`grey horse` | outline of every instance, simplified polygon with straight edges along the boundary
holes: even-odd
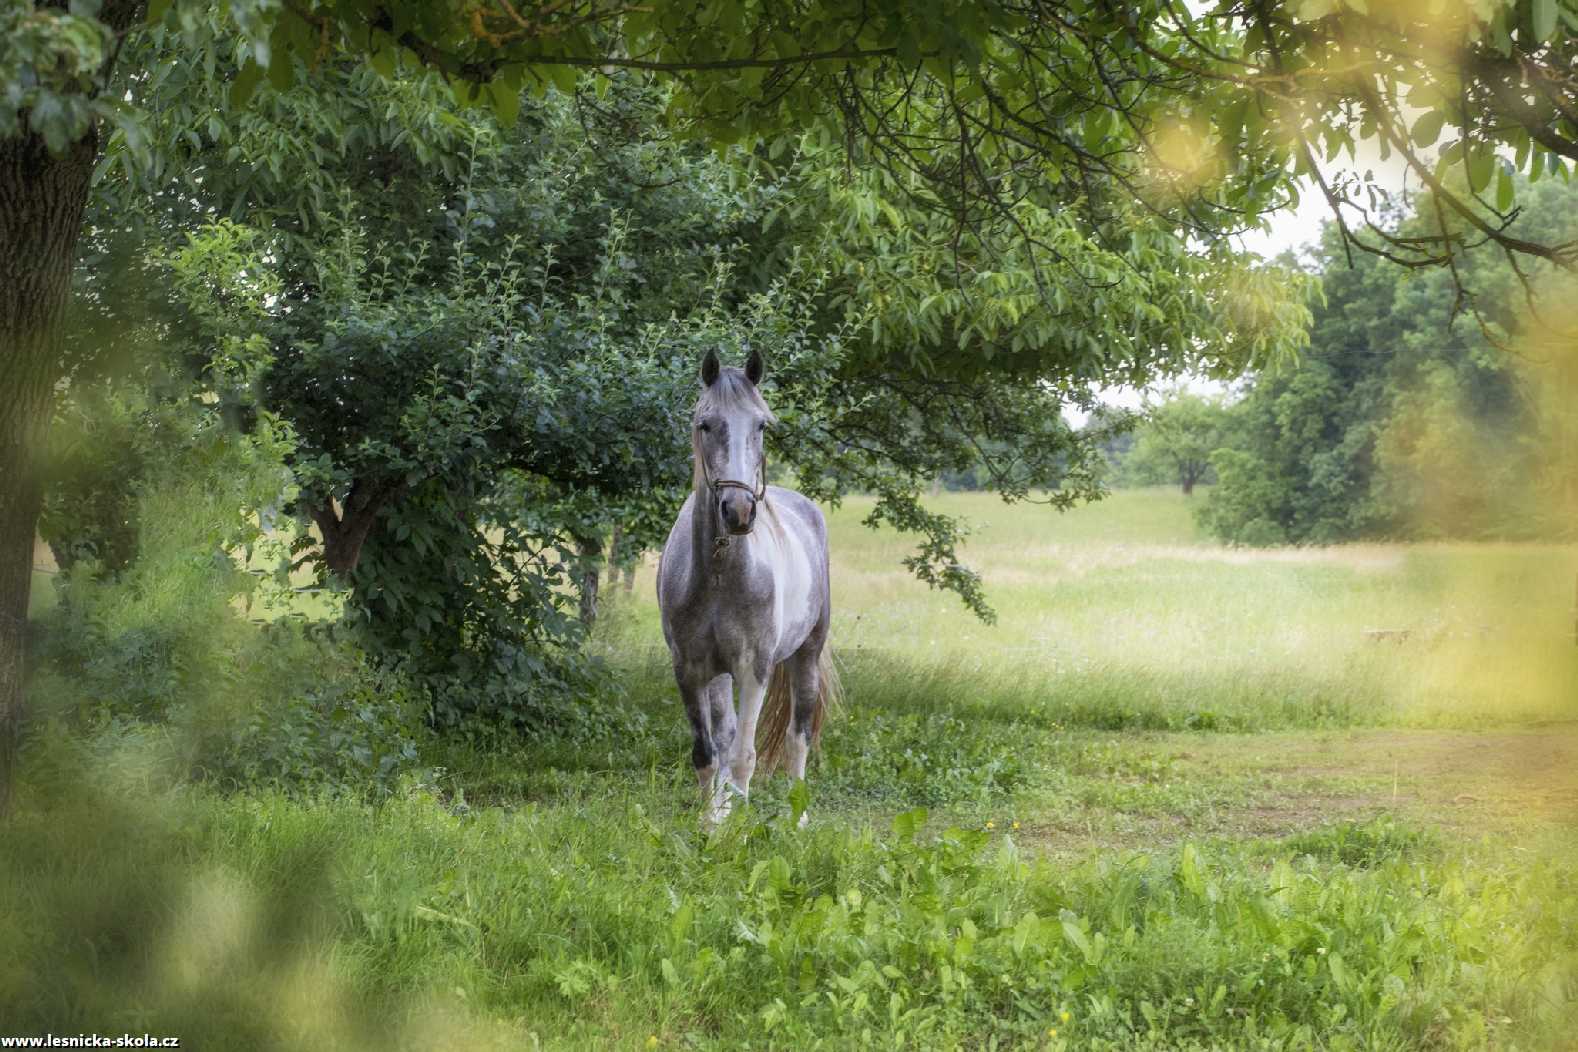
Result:
[[[717,353],[708,351],[701,368],[702,391],[692,416],[693,490],[679,512],[662,552],[657,583],[662,626],[693,735],[692,760],[705,801],[702,822],[713,827],[729,813],[735,796],[746,799],[757,762],[757,725],[766,704],[762,765],[765,773],[782,764],[793,779],[804,778],[807,756],[838,687],[826,647],[831,612],[826,524],[821,511],[801,493],[767,484],[764,433],[775,418],[761,396],[762,358],[753,351],[744,370],[721,366]],[[738,714],[731,694],[739,692]]]

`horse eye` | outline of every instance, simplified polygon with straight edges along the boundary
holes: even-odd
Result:
[[[703,432],[710,432],[711,428],[709,423],[703,422],[698,425],[700,430]]]
[[[765,421],[760,421],[758,424],[758,431],[760,432],[765,430],[766,425]]]

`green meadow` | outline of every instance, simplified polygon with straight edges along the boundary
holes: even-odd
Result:
[[[1254,550],[1221,548],[1195,533],[1190,501],[1169,490],[1134,490],[1067,514],[975,494],[939,494],[936,505],[973,523],[965,557],[984,574],[998,620],[989,626],[904,573],[905,538],[861,527],[867,504],[854,498],[832,514],[836,653],[847,692],[801,792],[773,777],[714,835],[701,831],[685,723],[661,647],[649,564],[607,600],[594,644],[613,674],[597,720],[531,743],[482,737],[427,746],[424,770],[384,801],[211,791],[170,775],[174,732],[127,724],[94,736],[35,734],[0,864],[0,1033],[107,1031],[181,1035],[189,1048],[494,1048],[1561,1049],[1578,1035],[1578,712],[1573,547],[1467,544]]]

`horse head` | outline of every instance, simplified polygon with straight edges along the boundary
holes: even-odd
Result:
[[[777,421],[758,389],[765,370],[760,353],[752,350],[744,369],[722,366],[715,351],[709,350],[701,366],[702,391],[693,413],[694,479],[698,497],[710,500],[725,532],[735,535],[749,534],[755,525],[758,507],[766,496],[767,474],[764,438],[766,427]]]

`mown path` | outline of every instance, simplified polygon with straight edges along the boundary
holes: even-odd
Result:
[[[1363,821],[1385,813],[1468,837],[1578,828],[1578,721],[1492,731],[1393,729],[1277,732],[1251,735],[1200,735],[1114,736],[1107,741],[1106,771],[1090,771],[1136,791],[1115,805],[1105,799],[1074,809],[1050,806],[1027,823],[1032,842],[1056,854],[1082,854],[1095,847],[1145,847],[1202,837],[1285,837],[1338,822]],[[1175,799],[1172,787],[1188,790]],[[1100,743],[1082,751],[1100,751]]]

